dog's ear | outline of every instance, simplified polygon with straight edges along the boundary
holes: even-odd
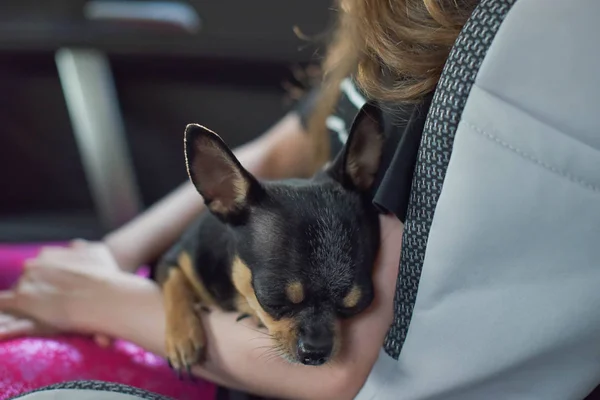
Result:
[[[371,188],[380,165],[384,142],[383,125],[381,111],[374,105],[366,104],[360,111],[353,122],[348,139],[343,149],[327,170],[330,175],[345,186],[358,191],[365,191]]]
[[[227,222],[231,221],[248,207],[251,198],[261,186],[254,177],[247,171],[243,167],[221,138],[217,134],[202,126],[195,124],[188,124],[185,131],[185,147],[186,165],[189,177],[196,188],[203,198],[210,211],[218,217]]]

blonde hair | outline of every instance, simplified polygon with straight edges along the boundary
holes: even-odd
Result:
[[[416,103],[425,95],[433,91],[439,79],[450,50],[462,28],[478,3],[478,0],[337,0],[338,22],[322,65],[322,88],[315,109],[309,121],[308,130],[315,139],[314,166],[318,168],[329,159],[329,140],[326,134],[325,121],[336,105],[340,95],[340,85],[343,79],[353,77],[355,83],[367,98],[390,104]]]

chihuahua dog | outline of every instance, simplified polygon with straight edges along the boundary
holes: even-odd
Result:
[[[198,303],[205,309],[214,307],[252,317],[267,330],[278,353],[287,361],[313,366],[322,365],[333,359],[341,344],[340,319],[354,316],[369,306],[373,298],[372,271],[380,242],[378,213],[371,201],[370,190],[379,167],[383,143],[381,116],[374,107],[366,106],[355,119],[345,147],[335,160],[310,179],[294,179],[260,182],[245,169],[218,135],[200,125],[190,124],[185,129],[185,151],[188,174],[208,208],[158,263],[156,277],[162,288],[166,313],[166,349],[169,362],[178,373],[203,360],[206,340],[197,311]]]

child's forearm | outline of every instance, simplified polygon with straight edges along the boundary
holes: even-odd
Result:
[[[147,210],[125,225],[107,235],[104,239],[105,244],[109,247],[119,266],[124,270],[131,271],[143,264],[155,259],[167,249],[183,231],[190,221],[205,208],[202,200],[191,183],[186,182],[174,191]]]
[[[188,224],[204,210],[203,200],[190,182],[186,182],[180,187],[127,224],[106,236],[104,240],[113,253],[121,268],[131,271],[141,265],[155,259],[167,249],[182,233]],[[236,149],[235,153],[245,168],[260,178],[277,179],[305,174],[305,161],[311,151],[309,138],[304,131],[296,114],[289,114],[262,136]]]

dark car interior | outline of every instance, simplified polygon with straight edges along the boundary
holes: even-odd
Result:
[[[2,91],[0,114],[0,243],[63,241],[78,237],[94,240],[130,219],[165,195],[186,179],[182,147],[182,134],[186,123],[198,122],[218,132],[231,147],[240,145],[264,131],[290,108],[283,83],[293,78],[292,69],[319,60],[318,44],[299,38],[293,28],[297,25],[305,34],[318,36],[328,28],[331,17],[328,2],[317,1],[233,0],[216,1],[54,0],[5,0],[0,6],[0,87]]]

